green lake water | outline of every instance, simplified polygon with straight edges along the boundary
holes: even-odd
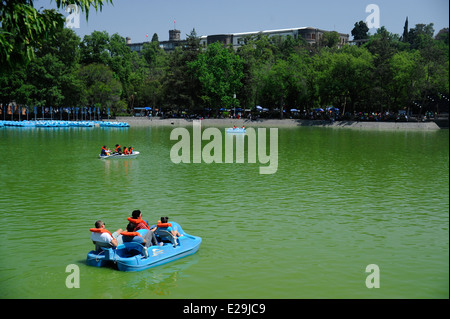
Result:
[[[278,130],[278,168],[275,174],[259,175],[260,163],[200,164],[173,164],[169,153],[175,142],[169,139],[173,127],[153,127],[121,129],[84,128],[56,129],[0,128],[0,219],[2,227],[0,234],[0,298],[288,298],[449,298],[449,131],[424,132],[408,131],[373,131],[320,128],[284,128]],[[96,268],[85,265],[86,254],[93,248],[89,230],[97,219],[103,219],[110,231],[125,227],[133,209],[140,209],[150,222],[155,222],[163,215],[179,223],[187,233],[202,237],[202,244],[197,254],[146,271],[127,273],[107,268]],[[132,146],[141,153],[138,158],[127,160],[99,160],[98,155],[103,143],[112,148],[116,143]],[[65,271],[68,265],[78,265],[80,288],[68,288],[65,281],[71,273]],[[366,278],[374,274],[365,270],[371,263],[379,266],[379,288],[367,289]]]

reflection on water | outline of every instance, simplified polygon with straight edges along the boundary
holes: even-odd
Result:
[[[111,176],[111,172],[112,174],[116,174],[119,172],[123,172],[124,176],[128,176],[129,172],[132,168],[133,163],[134,159],[106,159],[104,160],[100,160],[106,164],[104,164],[105,168],[105,176]]]
[[[207,164],[175,164],[170,161],[170,149],[174,143],[169,137],[172,128],[152,127],[121,130],[80,129],[0,129],[0,149],[7,150],[0,161],[0,219],[4,229],[0,234],[0,296],[4,298],[349,298],[448,298],[449,131],[427,132],[378,132],[311,128],[279,129],[278,170],[274,175],[259,175],[259,163]],[[200,249],[196,254],[172,263],[135,273],[89,267],[84,264],[87,252],[92,248],[88,230],[98,218],[104,220],[111,231],[126,227],[126,219],[134,209],[139,209],[154,224],[162,215],[180,223],[187,232],[204,238]],[[101,145],[131,145],[142,153],[135,159],[98,160]],[[369,290],[365,285],[365,269],[370,263],[380,266],[382,288]],[[66,266],[75,263],[80,267],[81,289],[65,288]]]

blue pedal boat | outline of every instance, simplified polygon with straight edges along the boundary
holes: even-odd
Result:
[[[244,128],[227,128],[226,131],[226,133],[246,133],[246,129]]]
[[[197,252],[202,241],[201,237],[193,236],[185,233],[179,224],[172,221],[172,228],[184,236],[174,238],[168,232],[157,230],[155,233],[162,243],[162,246],[151,246],[147,248],[140,244],[132,242],[126,242],[119,244],[116,248],[102,247],[98,250],[93,250],[88,253],[86,263],[91,266],[98,267],[111,267],[116,268],[120,271],[141,271],[167,263],[193,254]]]

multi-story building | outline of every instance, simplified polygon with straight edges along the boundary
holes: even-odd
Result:
[[[328,31],[310,27],[304,27],[300,28],[283,29],[252,32],[239,33],[229,34],[214,35],[204,36],[200,37],[200,43],[206,46],[215,42],[219,41],[226,45],[232,45],[236,49],[245,44],[245,39],[259,34],[264,35],[271,37],[279,36],[284,37],[290,36],[295,39],[302,38],[308,43],[311,44],[318,43],[323,35],[323,34]],[[338,33],[340,38],[339,45],[340,46],[347,44],[349,40],[349,34]]]
[[[295,39],[302,38],[308,43],[311,44],[319,43],[324,33],[328,31],[311,27],[301,27],[299,28],[283,29],[241,33],[223,34],[209,35],[200,37],[200,44],[205,47],[216,42],[220,42],[226,45],[232,45],[234,49],[236,49],[245,44],[246,39],[259,34],[271,37],[279,36],[284,37],[290,36]],[[169,41],[161,41],[160,46],[167,52],[171,52],[178,46],[185,44],[185,40],[180,39],[180,30],[169,30]],[[144,43],[131,43],[131,39],[127,37],[127,45],[134,51],[141,52]],[[349,34],[338,33],[340,38],[338,46],[343,46],[349,42]]]
[[[160,41],[159,43],[161,48],[162,48],[167,52],[171,52],[175,50],[175,48],[181,45],[184,45],[186,41],[180,39],[180,34],[181,34],[180,30],[179,30],[173,29],[175,30],[169,30],[169,40],[167,41]],[[130,37],[126,37],[126,44],[130,47],[131,51],[135,51],[139,53],[143,50],[143,45],[147,42],[136,43],[132,43]]]

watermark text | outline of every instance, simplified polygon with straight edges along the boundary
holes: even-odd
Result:
[[[65,26],[68,28],[80,28],[80,8],[75,4],[70,4],[66,7],[65,11],[69,13],[69,14],[66,18]]]
[[[378,5],[374,4],[370,4],[366,6],[366,13],[370,13],[367,17],[365,21],[368,28],[370,29],[374,28],[376,29],[380,28],[380,10]]]
[[[260,174],[273,174],[277,172],[278,166],[278,128],[269,128],[270,136],[267,136],[267,128],[247,128],[245,133],[239,134],[225,133],[225,139],[221,130],[217,128],[211,127],[207,128],[202,132],[201,125],[201,121],[193,121],[192,139],[189,130],[182,127],[173,129],[170,135],[170,140],[178,142],[173,145],[170,152],[170,158],[172,162],[177,164],[182,163],[245,163],[245,147],[247,144],[247,163],[254,163],[258,160],[260,164],[268,164],[265,166],[260,166],[259,171]],[[210,141],[207,144],[202,147],[202,141]],[[233,142],[236,141],[236,147]],[[236,154],[234,153],[234,149],[236,149]]]

